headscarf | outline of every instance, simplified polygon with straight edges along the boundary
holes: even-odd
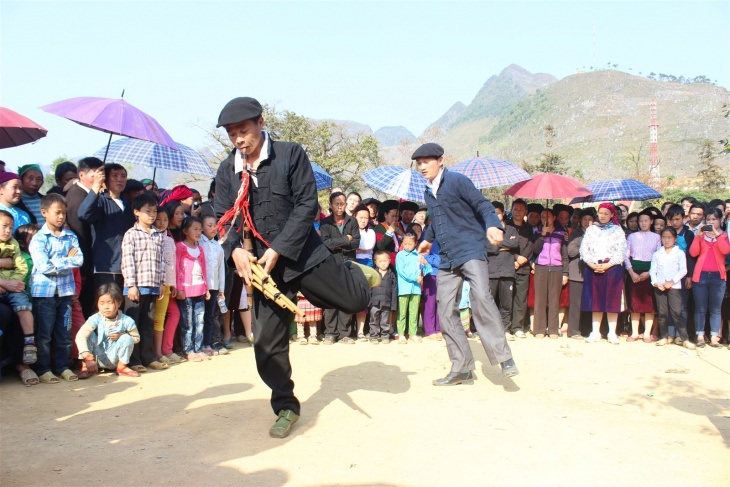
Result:
[[[4,172],[0,173],[0,184],[3,184],[7,182],[15,179],[19,179],[19,177],[16,173],[8,172]]]
[[[612,219],[608,223],[604,224],[597,220],[594,224],[599,226],[601,228],[605,228],[611,225],[619,225],[617,217],[617,209],[611,202],[605,202],[600,204],[598,208],[599,210],[603,208],[607,209],[612,212]]]
[[[163,205],[170,201],[181,201],[189,197],[193,197],[193,193],[186,185],[180,185],[173,188],[167,196],[161,203]]]
[[[18,168],[18,174],[20,178],[22,178],[24,174],[30,170],[34,170],[38,172],[43,176],[42,170],[38,164],[28,164],[22,166]]]

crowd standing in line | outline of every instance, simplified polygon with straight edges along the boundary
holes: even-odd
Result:
[[[232,267],[216,233],[215,180],[204,203],[199,193],[183,185],[161,191],[151,180],[128,180],[125,167],[87,156],[76,165],[64,162],[54,173],[56,184],[46,195],[40,193],[44,175],[37,163],[18,167],[18,173],[0,172],[0,322],[3,328],[3,356],[11,356],[24,385],[88,378],[104,368],[129,377],[188,361],[198,362],[228,353],[236,341],[248,347],[255,342],[246,287]],[[631,213],[625,205],[601,204],[596,208],[574,209],[561,204],[550,208],[516,199],[508,209],[499,201],[491,203],[505,236],[497,246],[488,242],[489,276],[484,288],[475,276],[458,285],[456,310],[464,338],[480,338],[474,310],[490,298],[498,311],[493,317],[507,341],[564,337],[595,343],[605,339],[612,344],[637,342],[718,348],[727,343],[730,300],[726,284],[730,258],[727,229],[730,216],[730,200],[703,202],[690,197]],[[306,315],[291,321],[290,336],[298,344],[413,343],[444,339],[443,319],[452,312],[438,310],[437,287],[447,285],[449,268],[439,258],[438,240],[460,239],[457,227],[435,228],[426,207],[407,201],[362,199],[357,192],[332,191],[327,215],[319,211],[312,224],[330,253],[340,262],[353,261],[378,270],[382,283],[373,290],[368,307],[352,314],[336,309],[320,308],[298,293],[298,303]]]

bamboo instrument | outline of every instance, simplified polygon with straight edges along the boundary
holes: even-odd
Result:
[[[252,262],[250,265],[252,272],[251,281],[253,286],[264,294],[265,297],[274,301],[280,306],[289,310],[303,317],[305,314],[298,306],[283,294],[279,290],[275,283],[270,278],[261,265]]]

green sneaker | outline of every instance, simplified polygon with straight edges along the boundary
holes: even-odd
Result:
[[[353,266],[357,266],[363,273],[368,283],[371,288],[379,286],[381,282],[381,276],[379,272],[375,269],[358,263],[354,261],[346,261],[345,265],[349,267]]]
[[[269,433],[272,438],[284,438],[288,436],[294,423],[299,419],[299,415],[290,410],[281,410],[279,413],[278,418],[274,425],[270,429]]]

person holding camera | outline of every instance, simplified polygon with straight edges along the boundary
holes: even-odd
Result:
[[[705,347],[705,320],[708,312],[711,332],[711,346],[717,348],[721,347],[719,335],[721,322],[721,307],[725,291],[727,278],[725,266],[725,257],[730,251],[730,243],[728,239],[728,234],[721,229],[722,213],[720,209],[714,207],[708,209],[705,221],[706,225],[700,227],[689,249],[690,256],[697,258],[692,277],[692,288],[695,304],[695,323],[698,347]]]
[[[195,199],[195,194],[191,189],[184,185],[179,185],[174,187],[162,202],[162,206],[171,201],[179,201],[186,215],[191,216],[200,217],[202,210],[201,205]]]

